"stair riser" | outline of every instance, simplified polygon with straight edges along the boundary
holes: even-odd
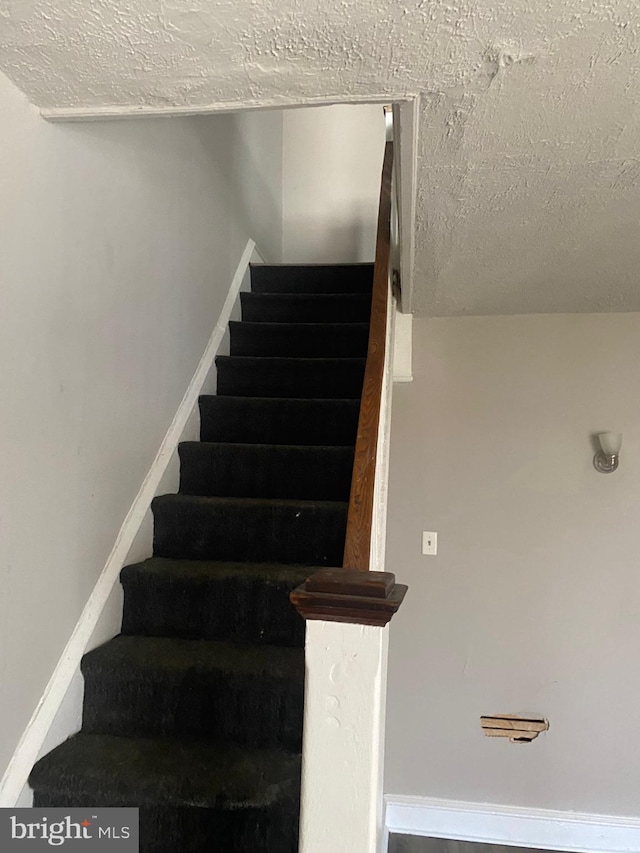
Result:
[[[286,266],[252,265],[251,270],[251,287],[253,292],[272,293],[344,293],[371,292],[373,280],[373,264],[355,264],[353,265],[334,266],[316,265]]]
[[[254,747],[282,747],[297,751],[301,749],[303,709],[304,665],[297,679],[285,680],[262,676],[255,680],[241,673],[225,672],[176,672],[160,676],[140,670],[124,673],[105,672],[85,664],[83,671],[85,682],[83,729],[87,733],[123,736],[210,736]]]
[[[368,323],[370,319],[371,301],[369,295],[363,294],[336,296],[298,296],[282,294],[241,293],[242,321],[254,322],[293,323]]]
[[[232,853],[298,853],[298,803],[287,809],[280,807],[245,809],[230,811],[202,808],[179,808],[163,805],[159,807],[149,806],[116,794],[99,791],[92,792],[82,791],[73,796],[34,790],[34,807],[41,808],[139,807],[140,831],[140,853]]]
[[[348,501],[353,463],[353,450],[349,448],[311,448],[244,445],[216,445],[194,442],[181,444],[179,450],[181,465],[180,493],[192,495],[269,498],[282,498]]]
[[[230,322],[231,345],[230,350],[231,355],[244,356],[301,357],[366,357],[368,341],[368,324],[303,324]]]
[[[154,578],[153,581],[125,570],[121,578],[124,590],[123,634],[212,640],[225,639],[236,642],[297,646],[304,645],[304,622],[291,605],[288,596],[298,583],[272,584],[260,579],[233,578],[185,582]]]
[[[312,398],[352,398],[361,396],[364,372],[364,360],[357,359],[331,360],[306,360],[286,359],[270,361],[266,359],[230,357],[223,356],[216,359],[218,395],[265,397]]]
[[[187,507],[177,502],[156,499],[153,503],[154,520],[154,556],[196,560],[232,560],[260,562],[298,563],[325,566],[341,565],[346,529],[346,508],[342,503],[334,507],[249,506],[208,506],[205,498],[195,498]]]
[[[208,442],[230,442],[280,444],[331,445],[349,445],[355,443],[359,410],[359,400],[342,400],[258,399],[238,397],[204,396],[200,398],[201,440]]]

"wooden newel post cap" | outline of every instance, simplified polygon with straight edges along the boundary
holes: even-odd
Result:
[[[408,589],[406,585],[396,584],[394,574],[386,572],[363,572],[346,569],[331,568],[318,570],[290,594],[290,599],[302,617],[306,619],[330,621],[383,627],[389,622],[400,606]]]

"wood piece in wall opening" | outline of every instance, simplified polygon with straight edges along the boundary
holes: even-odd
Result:
[[[501,737],[508,738],[511,743],[528,743],[535,739],[541,732],[549,729],[549,722],[542,717],[531,715],[524,716],[510,715],[481,716],[481,726],[486,736],[491,737]]]

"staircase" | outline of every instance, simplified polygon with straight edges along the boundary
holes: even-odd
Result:
[[[241,294],[242,322],[230,322],[230,355],[217,357],[218,395],[201,397],[201,440],[180,445],[180,492],[154,499],[154,557],[123,569],[124,609],[121,634],[83,657],[85,692],[82,730],[36,763],[30,778],[35,806],[140,806],[141,853],[295,853],[297,849],[304,677],[304,623],[289,602],[288,594],[318,567],[342,565],[353,456],[368,336],[373,264],[333,266],[253,266],[250,292]]]

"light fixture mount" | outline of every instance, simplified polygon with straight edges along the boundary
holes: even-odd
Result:
[[[594,466],[597,471],[601,473],[612,473],[618,468],[619,460],[619,456],[615,454],[609,457],[601,450],[596,453],[594,457]]]
[[[597,436],[600,444],[601,448],[595,455],[593,461],[595,469],[600,473],[612,473],[618,468],[619,460],[619,456],[622,440],[622,434],[610,432],[601,433]]]

